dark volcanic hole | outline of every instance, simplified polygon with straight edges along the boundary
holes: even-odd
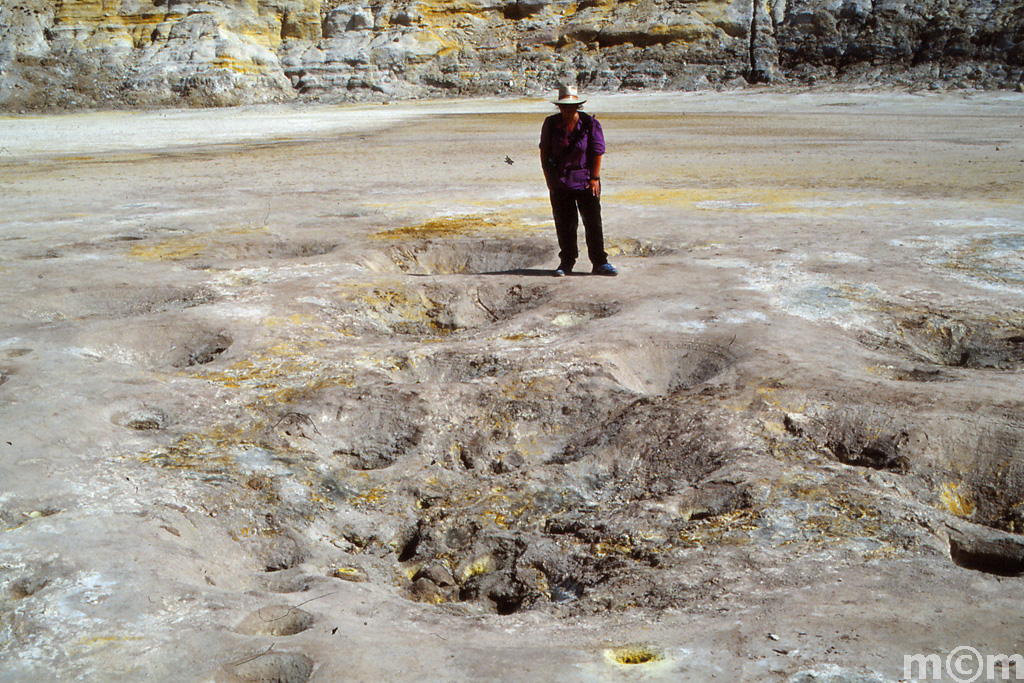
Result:
[[[886,470],[898,472],[904,472],[907,467],[906,461],[898,456],[899,441],[890,439],[867,444],[862,446],[855,444],[852,451],[847,443],[839,442],[831,444],[831,448],[839,461],[847,465],[865,467],[880,470]]]
[[[546,3],[541,0],[518,0],[513,3],[508,3],[503,6],[502,12],[506,19],[515,20],[521,20],[537,13],[546,7]]]
[[[790,434],[806,438],[828,451],[840,462],[851,466],[890,471],[903,474],[909,470],[910,460],[907,454],[913,441],[911,428],[896,419],[871,407],[852,407],[825,411],[812,416],[800,414],[786,414],[783,425]]]
[[[301,609],[287,605],[272,605],[258,609],[246,616],[236,629],[237,632],[248,635],[283,636],[289,636],[297,634],[309,629],[314,621],[313,615]]]
[[[125,428],[140,431],[162,430],[166,424],[167,418],[163,411],[152,409],[140,409],[116,413],[111,418],[112,423]]]
[[[51,581],[50,577],[42,575],[35,575],[21,578],[11,582],[8,586],[8,591],[14,599],[23,599],[32,596],[49,585]]]
[[[271,573],[283,571],[297,566],[303,561],[304,556],[297,542],[285,535],[278,535],[265,539],[257,549],[257,554],[262,562],[265,572]]]
[[[413,531],[400,550],[398,556],[398,561],[403,563],[410,561],[416,557],[418,548],[421,540],[421,534],[418,529]]]
[[[221,332],[210,335],[197,336],[188,346],[183,365],[188,367],[207,364],[212,362],[229,348],[232,342],[231,336]],[[183,367],[180,361],[174,364],[175,367]]]
[[[294,565],[290,558],[282,558],[280,559],[276,559],[264,565],[264,571],[268,573],[280,572],[292,568]]]
[[[907,472],[909,465],[907,458],[901,452],[909,439],[909,433],[904,430],[893,430],[876,432],[861,425],[836,423],[829,426],[830,430],[825,442],[825,447],[832,452],[836,459],[847,465],[903,473]]]
[[[494,598],[495,609],[499,615],[505,616],[513,614],[520,610],[524,602],[524,598],[519,596],[511,597],[503,597]]]
[[[125,424],[125,426],[131,429],[143,431],[160,429],[162,427],[162,423],[158,420],[149,418],[144,418],[137,420],[133,420]]]

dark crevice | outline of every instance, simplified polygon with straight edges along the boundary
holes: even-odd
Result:
[[[757,23],[758,17],[758,6],[759,0],[752,0],[751,7],[751,19],[749,37],[750,41],[749,48],[749,59],[751,75],[751,82],[756,82],[755,79],[757,71],[756,48],[758,33]]]
[[[505,616],[513,614],[520,610],[523,603],[523,597],[519,596],[515,596],[511,597],[503,597],[495,599],[494,600],[496,610],[499,615]]]
[[[978,538],[955,534],[950,537],[950,554],[954,563],[965,568],[1001,576],[1014,577],[1024,575],[1024,544],[1013,538]]]
[[[420,529],[416,528],[400,550],[398,557],[399,562],[406,562],[410,561],[416,557],[422,536]]]

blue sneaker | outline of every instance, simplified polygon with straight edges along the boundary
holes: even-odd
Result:
[[[572,272],[572,266],[568,266],[564,264],[560,264],[557,269],[552,274],[556,277],[562,277],[566,275],[570,275]]]
[[[566,273],[564,269],[560,267],[553,271],[553,273],[552,273],[554,277],[563,277],[567,274]]]
[[[616,276],[618,273],[617,269],[609,263],[606,263],[599,266],[594,267],[592,273],[596,275],[612,276]]]

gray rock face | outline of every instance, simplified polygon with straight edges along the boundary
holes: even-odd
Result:
[[[902,67],[947,80],[959,81],[963,78],[989,86],[1006,87],[1019,82],[1024,53],[1023,9],[1021,4],[982,0],[978,2],[946,1],[910,3],[899,0],[858,0],[820,3],[795,0],[786,12],[786,19],[777,28],[780,59],[785,68],[796,70],[813,66],[826,66],[842,71],[862,64],[885,68]]]
[[[575,5],[562,0],[400,0],[373,5],[365,0],[255,0],[251,2],[211,2],[135,0],[112,7],[96,0],[62,4],[53,0],[18,0],[0,8],[0,109],[130,105],[228,105],[302,98],[335,101],[480,94],[537,94],[567,80],[592,90],[645,89],[701,89],[743,86],[748,84],[848,80],[870,84],[973,88],[1019,88],[1024,60],[1024,5],[990,0],[722,0],[694,5],[671,0],[640,0],[628,3],[591,0]]]

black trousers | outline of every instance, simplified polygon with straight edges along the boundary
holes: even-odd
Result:
[[[588,256],[593,268],[607,263],[607,256],[604,248],[600,198],[593,195],[589,189],[577,190],[551,189],[549,193],[559,248],[560,267],[571,270],[579,255],[577,240],[579,217],[583,219]]]

